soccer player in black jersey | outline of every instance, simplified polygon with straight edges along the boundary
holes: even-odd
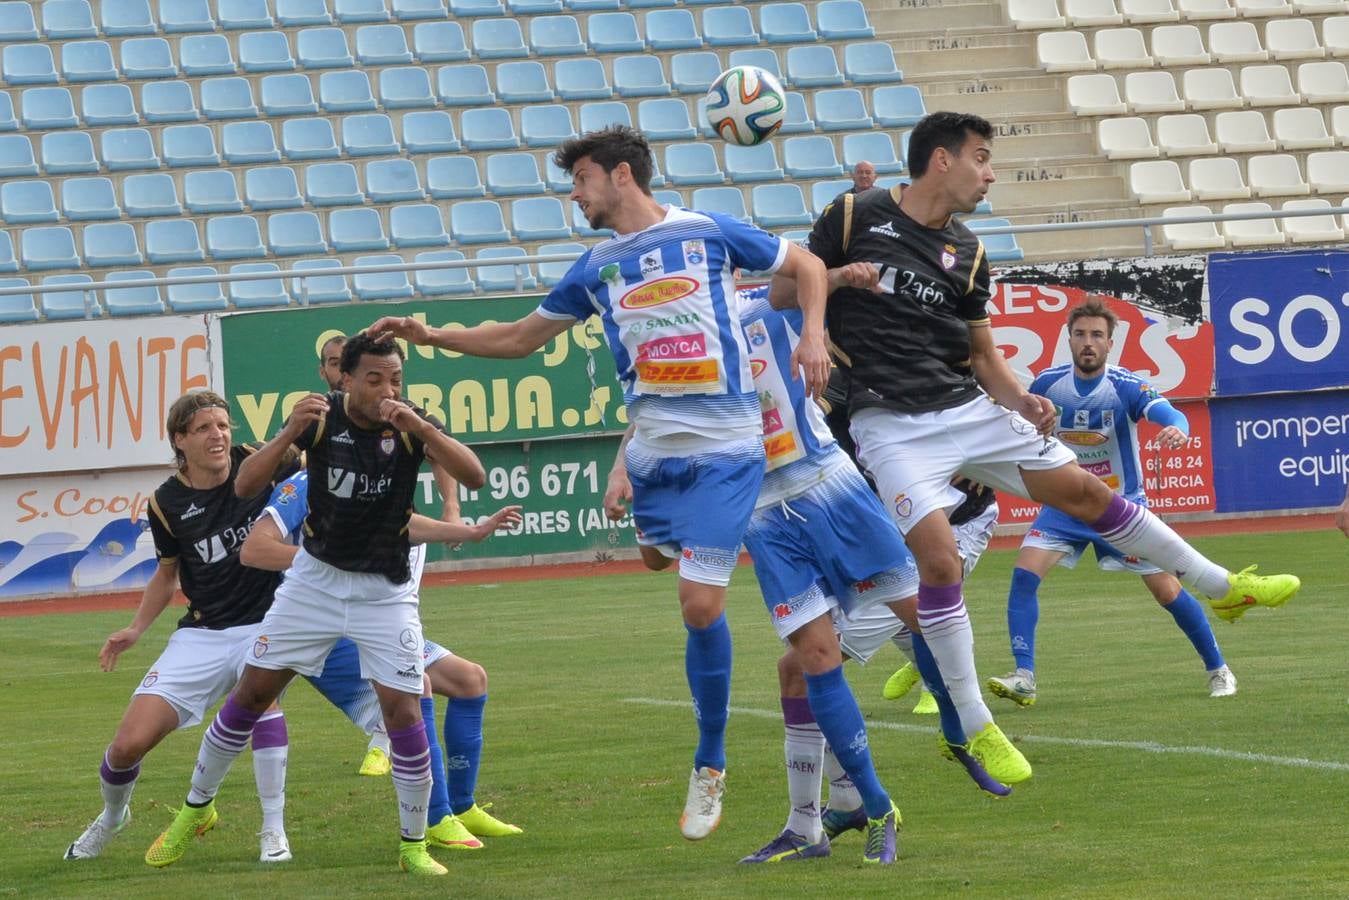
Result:
[[[66,860],[93,859],[130,820],[130,801],[143,758],[172,731],[202,721],[205,711],[232,688],[280,577],[241,564],[239,550],[270,493],[269,480],[280,480],[294,472],[294,464],[264,472],[262,486],[249,497],[239,497],[233,487],[240,465],[257,446],[232,446],[228,403],[216,393],[204,391],[181,396],[168,410],[166,428],[179,470],[152,494],[150,522],[158,563],[130,625],[109,635],[98,656],[103,670],[110,671],[170,603],[180,584],[189,604],[167,646],[139,684],[99,768],[104,810],[66,850]],[[287,731],[281,711],[272,704],[252,734],[258,792],[263,804],[262,862],[289,860],[283,821]],[[213,815],[203,828],[216,824]]]
[[[1122,552],[1151,561],[1207,594],[1220,617],[1236,619],[1251,605],[1280,606],[1292,597],[1301,583],[1292,575],[1261,577],[1249,570],[1234,574],[1204,558],[1145,508],[1128,501],[1077,465],[1075,455],[1048,434],[1055,420],[1053,403],[1025,391],[994,344],[987,311],[991,277],[981,241],[953,216],[972,211],[993,183],[991,124],[976,115],[937,111],[921,119],[909,137],[910,186],[841,196],[826,208],[812,230],[808,246],[830,269],[827,321],[837,360],[849,373],[848,407],[858,452],[916,557],[920,574],[916,616],[970,737],[969,749],[999,781],[1014,782],[1030,777],[1030,766],[992,721],[975,672],[972,634],[962,595],[962,565],[942,506],[949,480],[958,472],[984,484],[1051,505],[1087,523]],[[791,284],[774,279],[774,303],[790,304]]]
[[[340,363],[347,392],[307,396],[298,402],[284,428],[239,470],[234,489],[243,495],[264,486],[267,470],[294,447],[308,452],[309,490],[302,545],[264,621],[241,680],[203,738],[186,803],[173,824],[147,852],[148,863],[165,866],[181,857],[201,823],[215,818],[213,798],[263,710],[296,674],[318,675],[333,644],[344,635],[357,643],[363,675],[374,681],[389,734],[401,829],[400,868],[419,875],[444,875],[447,871],[426,852],[425,830],[431,783],[428,740],[419,703],[423,681],[423,640],[417,605],[417,585],[410,572],[408,528],[420,464],[428,458],[474,489],[485,483],[485,472],[473,452],[443,432],[439,424],[401,399],[403,354],[394,341],[361,334],[347,340]]]

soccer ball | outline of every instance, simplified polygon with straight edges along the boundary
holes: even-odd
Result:
[[[723,72],[712,84],[706,96],[705,108],[708,122],[724,141],[742,146],[753,146],[763,143],[779,130],[784,122],[786,110],[786,97],[782,86],[772,74],[758,67],[745,65],[733,67]]]

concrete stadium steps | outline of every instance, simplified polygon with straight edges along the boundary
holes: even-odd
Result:
[[[894,34],[878,35],[893,45],[906,80],[911,82],[939,76],[956,77],[969,75],[971,60],[977,60],[980,72],[986,77],[992,73],[1030,75],[1038,72],[1033,36],[1023,33],[1010,33],[996,27],[952,29],[938,33],[915,35],[907,29]]]
[[[1005,27],[1009,33],[1013,30],[1008,21],[1003,3],[986,0],[871,0],[867,5],[867,14],[878,35],[944,30],[955,27],[992,26]]]

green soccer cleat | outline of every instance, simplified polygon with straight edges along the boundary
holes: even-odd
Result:
[[[524,830],[513,824],[503,822],[486,812],[493,805],[480,806],[475,803],[468,811],[454,816],[470,834],[477,837],[501,837],[521,834]]]
[[[939,713],[938,705],[933,694],[924,688],[917,703],[913,708],[911,712],[916,715],[934,715]]]
[[[159,835],[145,855],[145,862],[152,867],[165,867],[179,860],[185,853],[188,846],[194,837],[204,835],[218,824],[218,816],[213,800],[201,807],[192,807],[185,804],[178,812],[170,827]]]
[[[482,848],[483,844],[464,825],[458,818],[452,815],[447,815],[436,825],[428,827],[426,834],[426,842],[431,846],[462,850],[473,850]]]
[[[377,777],[387,775],[391,772],[391,761],[388,755],[379,748],[375,747],[368,750],[358,771],[358,775]]]
[[[920,676],[915,667],[912,663],[906,663],[886,680],[882,692],[883,698],[889,700],[897,700],[909,692],[920,680]]]
[[[1210,605],[1217,616],[1225,621],[1234,622],[1241,618],[1250,607],[1257,605],[1274,608],[1282,606],[1295,595],[1300,588],[1300,580],[1297,576],[1285,574],[1268,576],[1256,575],[1256,566],[1252,565],[1240,572],[1228,574],[1229,591],[1222,598],[1209,598]]]
[[[1026,668],[1019,668],[1004,676],[989,678],[986,683],[987,689],[996,696],[1008,699],[1022,707],[1029,707],[1035,704],[1037,697],[1035,674]]]
[[[447,875],[449,870],[429,855],[426,841],[405,841],[401,842],[399,853],[399,866],[402,871],[415,875],[430,876],[438,876]]]
[[[989,776],[1006,785],[1016,784],[1028,780],[1032,775],[1031,765],[994,722],[990,722],[977,734],[969,740],[968,751],[983,767]]]

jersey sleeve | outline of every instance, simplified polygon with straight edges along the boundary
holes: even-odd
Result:
[[[1188,437],[1190,433],[1188,419],[1180,410],[1175,407],[1165,398],[1157,395],[1155,399],[1144,408],[1143,412],[1148,420],[1164,428],[1171,426],[1178,428],[1182,433]]]
[[[1042,373],[1035,377],[1027,389],[1029,393],[1044,396],[1055,378],[1048,373]]]
[[[321,429],[326,419],[326,416],[308,425],[305,430],[293,441],[293,445],[304,451],[310,450],[318,438]]]
[[[557,321],[573,320],[584,321],[596,312],[589,292],[584,283],[584,277],[590,257],[588,250],[574,263],[561,280],[550,292],[535,311],[545,318]]]
[[[990,323],[988,303],[991,298],[991,272],[981,241],[978,247],[975,263],[972,268],[969,285],[965,294],[957,304],[960,316],[971,325],[986,325]]]
[[[844,207],[843,194],[828,204],[814,224],[808,239],[807,248],[825,263],[827,268],[839,268],[847,263],[842,241]]]
[[[734,266],[754,272],[774,273],[782,265],[788,250],[788,243],[776,235],[728,216],[717,213],[705,213],[716,223],[725,240],[728,257]]]
[[[151,507],[149,521],[155,548],[156,557],[161,563],[176,560],[180,554],[180,545],[177,538],[170,529],[156,493],[151,499]]]
[[[262,515],[270,516],[277,525],[283,536],[287,537],[293,534],[300,528],[307,511],[307,492],[308,476],[307,472],[300,472],[289,478],[275,488]]]

